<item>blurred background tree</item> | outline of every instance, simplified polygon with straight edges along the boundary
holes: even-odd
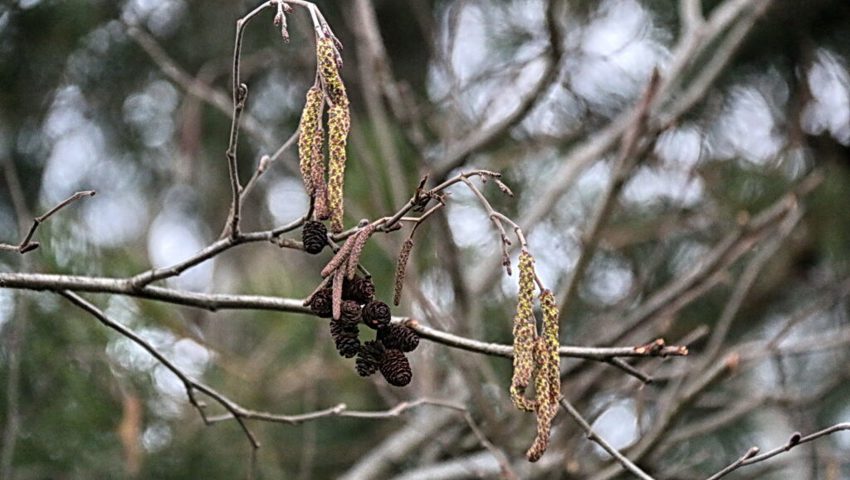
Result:
[[[591,421],[595,430],[656,478],[707,478],[754,446],[782,447],[794,431],[809,433],[850,419],[849,353],[850,219],[843,207],[850,195],[850,6],[845,0],[604,0],[316,1],[343,44],[344,75],[353,107],[346,189],[347,226],[394,213],[412,194],[424,172],[436,181],[473,167],[501,171],[515,198],[483,186],[492,205],[524,226],[541,276],[560,295],[562,345],[641,345],[659,337],[691,347],[689,357],[628,361],[654,381],[648,384],[605,363],[571,359],[563,364],[563,395]],[[219,237],[231,202],[226,159],[234,21],[258,4],[231,0],[91,1],[20,0],[0,5],[0,155],[4,188],[0,189],[0,242],[17,245],[35,217],[80,189],[98,191],[55,214],[37,230],[38,250],[0,252],[0,272],[34,272],[120,278],[183,261]],[[523,459],[534,430],[533,419],[509,406],[510,361],[427,341],[411,357],[415,380],[403,390],[357,376],[350,361],[336,355],[324,322],[302,314],[257,310],[206,310],[121,295],[86,293],[111,318],[133,329],[183,370],[248,408],[285,414],[306,413],[343,403],[355,410],[382,410],[422,398],[449,400],[465,407],[480,431],[475,433],[457,410],[422,405],[389,419],[327,418],[296,424],[250,422],[261,444],[255,464],[258,478],[482,478],[516,475],[522,478],[614,478],[627,475],[562,412],[556,420],[551,449],[536,465]],[[58,295],[23,287],[0,289],[0,478],[232,478],[246,475],[250,447],[235,421],[205,427],[176,376],[127,338],[107,330]],[[446,207],[422,226],[410,263],[402,305],[393,312],[434,328],[487,342],[510,343],[517,282],[501,273],[498,235],[471,191],[453,188]],[[238,152],[243,180],[293,135],[315,70],[313,28],[303,8],[288,15],[290,42],[283,44],[269,8],[245,32],[242,80],[251,88]],[[261,241],[229,250],[160,284],[183,291],[302,298],[311,292],[326,260]],[[291,147],[265,171],[243,205],[244,231],[271,229],[297,219],[309,208]],[[847,478],[850,474],[850,435],[828,436],[732,474],[744,478]],[[405,235],[376,235],[363,255],[382,299],[390,299],[396,257]],[[635,109],[655,68],[662,79],[645,120]],[[617,162],[618,147],[633,130],[641,134],[628,162]]]

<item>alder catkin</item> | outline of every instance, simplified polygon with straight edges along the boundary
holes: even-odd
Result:
[[[313,199],[314,217],[319,220],[326,220],[330,218],[330,210],[328,202],[328,192],[325,177],[326,171],[323,150],[323,132],[320,126],[316,131],[316,139],[314,143],[314,154],[312,164],[311,179],[313,191]]]
[[[527,250],[523,249],[519,257],[519,290],[517,308],[514,319],[513,334],[514,338],[513,347],[513,375],[510,390],[511,397],[514,404],[518,409],[526,411],[533,411],[537,402],[525,398],[525,392],[531,380],[534,369],[534,351],[536,339],[536,330],[534,322],[533,310],[534,273],[533,258]]]
[[[541,337],[536,340],[535,351],[535,360],[537,367],[537,373],[535,379],[536,400],[535,411],[537,418],[537,429],[535,439],[531,446],[526,453],[528,460],[532,462],[539,460],[548,447],[551,433],[551,424],[558,410],[558,404],[557,400],[559,393],[551,381],[550,366],[547,341],[545,337]],[[555,401],[551,402],[554,397]]]
[[[321,275],[323,277],[327,277],[335,272],[338,269],[345,271],[344,266],[352,249],[354,246],[356,240],[355,235],[351,235],[346,241],[323,269],[322,268]]]
[[[540,297],[541,301],[541,308],[543,312],[543,334],[544,348],[541,354],[545,356],[544,363],[544,372],[538,374],[545,373],[549,386],[549,396],[545,400],[549,405],[553,406],[556,410],[560,396],[560,356],[558,351],[560,346],[559,335],[559,312],[556,300],[554,296],[550,290],[544,289],[541,293]]]
[[[347,105],[338,104],[331,107],[328,114],[328,140],[329,160],[328,167],[329,171],[328,180],[328,201],[330,212],[331,230],[335,233],[339,233],[344,229],[343,220],[344,209],[343,202],[343,192],[346,155],[346,146],[350,123],[349,113]]]
[[[337,51],[332,39],[326,37],[321,39],[317,43],[317,57],[320,74],[324,81],[325,90],[328,94],[333,105],[344,105],[347,111],[348,105],[348,100],[345,87],[339,72],[339,65],[337,59]]]
[[[332,39],[326,37],[317,41],[317,60],[325,91],[329,98],[331,106],[328,111],[328,148],[329,154],[328,171],[328,205],[330,213],[331,229],[334,233],[339,233],[344,229],[343,222],[343,190],[347,139],[350,128],[350,120],[349,103],[345,87],[339,72],[337,51]]]
[[[320,124],[324,99],[321,89],[316,86],[312,86],[307,92],[305,105],[300,119],[299,130],[298,148],[300,163],[300,169],[305,188],[308,194],[314,196],[314,189],[312,177],[313,163],[315,159],[314,154],[314,145],[317,139],[316,134],[317,129],[321,129]],[[319,143],[321,143],[321,134],[318,138]]]
[[[347,278],[351,280],[355,278],[360,257],[367,241],[375,230],[376,226],[370,223],[358,232],[355,236],[352,249],[347,262]]]
[[[397,262],[395,275],[393,303],[395,306],[399,305],[405,277],[407,264],[414,244],[413,238],[407,238],[400,251]]]

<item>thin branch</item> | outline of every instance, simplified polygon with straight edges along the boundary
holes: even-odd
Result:
[[[75,193],[58,204],[43,214],[34,218],[31,227],[21,242],[17,245],[4,244],[0,243],[0,250],[12,251],[16,251],[22,254],[29,252],[36,249],[40,246],[39,242],[33,242],[31,241],[36,231],[40,225],[60,210],[65,207],[84,197],[94,196],[97,193],[93,190],[81,191]]]
[[[270,231],[255,232],[222,238],[211,244],[187,259],[172,266],[148,270],[132,277],[128,280],[134,288],[141,288],[153,282],[177,276],[183,272],[208,260],[231,248],[242,244],[263,241],[276,241],[280,235],[299,228],[307,218],[305,215],[287,224]],[[300,244],[296,245],[277,242],[280,247],[301,248]]]
[[[213,389],[191,378],[143,338],[130,329],[111,319],[95,306],[76,294],[66,290],[61,290],[57,293],[67,298],[70,302],[91,314],[104,325],[136,343],[154,357],[165,367],[179,378],[184,385],[191,404],[198,410],[205,423],[210,424],[204,410],[205,406],[195,398],[194,392],[199,391],[211,397],[234,416],[254,449],[259,448],[260,444],[254,435],[244,422],[241,414],[243,409],[225,396]]]
[[[500,138],[513,127],[523,120],[538,102],[553,83],[557,80],[563,55],[562,36],[558,23],[556,10],[559,2],[552,0],[548,0],[545,18],[545,27],[548,35],[549,45],[549,58],[544,71],[535,85],[524,95],[520,98],[519,105],[496,123],[467,133],[453,144],[449,146],[444,156],[432,169],[433,174],[437,179],[442,178],[455,168],[461,166],[471,153],[484,148]]]
[[[138,26],[134,25],[127,25],[126,31],[129,37],[140,46],[157,66],[163,74],[189,94],[203,101],[228,116],[232,115],[232,104],[226,93],[212,87],[200,78],[193,77],[176,63],[151,35]],[[249,135],[267,148],[272,148],[276,142],[270,132],[255,118],[248,113],[244,113],[242,119],[242,128]]]
[[[560,403],[564,409],[580,426],[585,432],[588,438],[599,445],[614,458],[628,471],[643,480],[653,480],[653,478],[641,469],[607,442],[605,439],[594,432],[591,426],[581,415],[565,398],[561,398]]]
[[[239,234],[242,187],[239,180],[237,155],[238,137],[240,126],[240,118],[245,107],[248,93],[248,86],[241,82],[240,72],[241,64],[241,51],[245,28],[248,22],[263,10],[272,6],[273,2],[264,2],[236,22],[236,31],[234,45],[232,76],[232,100],[233,104],[232,117],[228,146],[225,153],[227,158],[232,198],[231,210],[228,218],[226,232],[232,238],[236,238]]]
[[[718,480],[729,473],[742,467],[762,462],[776,456],[789,451],[798,446],[841,431],[850,431],[850,422],[845,423],[840,423],[805,436],[803,436],[799,433],[792,434],[789,439],[783,446],[777,447],[764,453],[757,455],[759,451],[758,447],[752,447],[743,457],[707,479],[708,480]]]
[[[612,168],[611,177],[601,197],[597,207],[582,238],[582,248],[572,273],[557,296],[563,313],[570,306],[577,291],[581,278],[593,257],[603,225],[611,214],[621,191],[624,186],[629,174],[638,162],[638,158],[650,147],[650,142],[640,143],[647,129],[647,122],[649,114],[649,109],[657,93],[660,83],[660,77],[656,69],[650,78],[642,96],[636,107],[636,111],[633,122],[623,136],[620,150]]]

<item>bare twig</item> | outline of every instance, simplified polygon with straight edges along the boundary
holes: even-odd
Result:
[[[236,22],[236,30],[234,46],[232,76],[232,100],[233,104],[232,117],[228,146],[225,152],[228,164],[232,198],[231,210],[228,218],[226,232],[232,239],[239,236],[239,226],[240,220],[242,187],[239,180],[237,155],[238,137],[240,126],[240,118],[245,107],[248,93],[248,86],[241,82],[240,72],[241,64],[241,51],[245,28],[248,22],[266,8],[272,7],[272,2],[264,2]]]
[[[96,192],[92,190],[86,191],[80,191],[75,193],[58,204],[40,216],[34,218],[31,226],[27,233],[18,245],[13,245],[0,243],[0,250],[12,251],[16,251],[22,254],[29,252],[38,248],[40,244],[31,240],[39,226],[53,215],[63,208],[84,197],[94,196]]]
[[[640,143],[646,130],[650,107],[657,93],[660,83],[660,77],[657,70],[654,70],[641,99],[637,104],[633,122],[623,135],[620,150],[612,168],[611,177],[590,220],[588,228],[582,237],[582,249],[571,274],[568,280],[558,293],[557,297],[561,306],[560,310],[565,311],[570,305],[577,290],[581,277],[593,257],[603,225],[611,214],[620,192],[634,166],[638,163],[638,159],[649,147],[650,142]]]
[[[457,140],[449,146],[444,156],[434,165],[432,172],[435,178],[441,179],[453,169],[461,166],[470,154],[488,146],[521,121],[533,108],[549,87],[557,80],[561,61],[563,55],[562,38],[556,12],[559,2],[552,0],[548,0],[547,5],[545,19],[549,43],[549,58],[544,71],[537,82],[521,99],[517,107],[498,122],[465,134],[462,139]]]
[[[123,336],[131,340],[157,359],[160,363],[179,378],[184,385],[191,404],[196,408],[205,422],[210,423],[204,410],[205,406],[195,398],[195,391],[202,392],[213,399],[234,416],[254,449],[259,448],[260,444],[254,435],[244,422],[242,414],[243,409],[232,401],[214,389],[191,378],[155,348],[132,330],[114,321],[105,315],[101,310],[78,295],[66,290],[59,290],[58,293],[66,298],[72,303],[89,313],[106,326],[116,331]]]
[[[653,477],[650,476],[612,446],[603,438],[594,432],[591,426],[571,404],[565,398],[561,398],[560,403],[564,409],[580,426],[585,432],[588,438],[598,444],[628,471],[643,480],[653,480]]]
[[[771,458],[786,452],[802,444],[807,443],[840,431],[850,431],[850,423],[840,423],[824,429],[802,437],[800,433],[793,433],[784,445],[765,452],[759,455],[759,451],[758,447],[753,447],[742,457],[719,472],[711,476],[706,480],[718,480],[729,473],[742,467],[765,461]]]

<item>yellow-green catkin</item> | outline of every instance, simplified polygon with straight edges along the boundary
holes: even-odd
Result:
[[[536,402],[525,397],[525,392],[531,380],[534,369],[534,352],[536,340],[536,331],[532,306],[534,287],[534,275],[533,258],[527,250],[523,249],[519,257],[519,290],[517,308],[514,319],[513,334],[514,338],[513,347],[513,376],[510,389],[511,398],[515,406],[520,410],[531,411],[535,409]]]
[[[330,209],[328,203],[328,195],[327,186],[325,178],[326,170],[323,148],[324,144],[324,133],[320,124],[315,133],[315,138],[313,144],[313,156],[311,176],[311,180],[313,189],[314,211],[315,218],[319,220],[327,220],[330,216]]]
[[[535,351],[535,362],[537,369],[535,380],[536,399],[537,431],[536,438],[526,454],[529,461],[536,462],[545,452],[549,444],[552,422],[558,411],[560,395],[560,358],[558,353],[559,343],[559,313],[554,296],[549,290],[542,290],[540,297],[543,314],[543,335],[537,339]]]
[[[319,66],[319,71],[324,81],[325,90],[329,96],[332,105],[342,105],[348,108],[348,100],[345,87],[339,72],[337,60],[337,51],[333,41],[328,37],[320,39],[317,43],[317,55]]]
[[[320,88],[313,86],[307,91],[305,105],[300,118],[298,147],[300,162],[300,169],[305,188],[308,194],[312,196],[314,193],[314,188],[312,178],[313,163],[315,158],[315,144],[317,139],[321,147],[321,135],[316,135],[317,130],[321,131],[320,125],[323,102],[323,94]]]
[[[550,385],[549,397],[545,400],[557,410],[557,405],[560,398],[560,356],[558,351],[560,346],[559,333],[559,312],[556,300],[554,296],[550,290],[546,289],[541,292],[540,298],[543,315],[543,338],[545,347],[542,353],[545,357],[545,372]]]
[[[335,233],[339,233],[344,229],[343,220],[344,209],[343,204],[343,191],[346,156],[346,146],[350,123],[349,112],[347,106],[335,105],[328,110],[328,148],[329,152],[328,199],[331,216],[330,221],[331,230]]]
[[[339,233],[344,229],[343,220],[343,191],[347,138],[350,128],[350,122],[349,103],[345,87],[339,72],[337,51],[332,39],[326,37],[317,41],[317,55],[320,75],[331,105],[328,111],[328,149],[329,153],[328,170],[328,205],[330,212],[330,227],[332,232]]]

